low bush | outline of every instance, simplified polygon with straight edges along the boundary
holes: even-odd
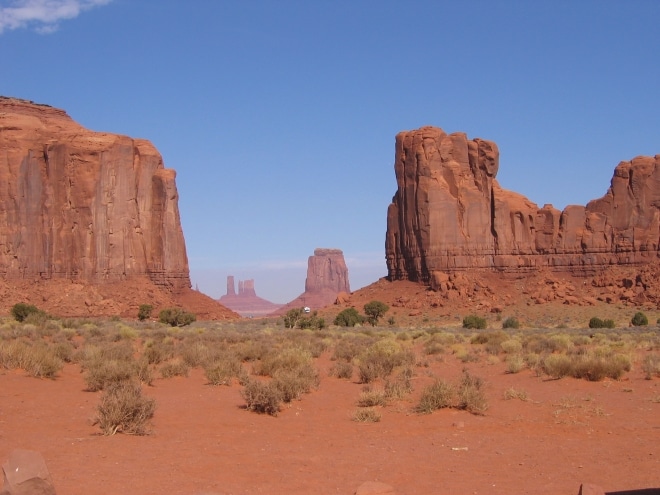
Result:
[[[381,414],[378,410],[371,408],[359,408],[354,412],[352,417],[353,421],[364,423],[370,423],[379,422],[381,419]]]
[[[140,321],[144,321],[150,318],[153,310],[153,306],[149,304],[143,304],[139,306],[138,311],[138,320]]]
[[[367,388],[361,392],[357,402],[358,407],[364,407],[385,406],[387,403],[387,397],[385,391],[381,389],[375,389]]]
[[[175,359],[165,363],[160,367],[160,371],[161,377],[165,379],[174,377],[179,376],[183,377],[187,377],[190,369],[189,365],[185,363],[182,359]]]
[[[159,314],[159,321],[162,323],[168,324],[173,327],[180,327],[188,325],[196,321],[196,317],[193,313],[187,312],[181,309],[177,308],[167,308],[162,310]]]
[[[25,303],[18,303],[13,305],[11,309],[11,313],[15,320],[19,322],[23,322],[31,315],[44,315],[45,317],[45,312],[44,312],[33,305]]]
[[[281,394],[282,401],[286,403],[299,399],[305,393],[309,393],[313,388],[317,388],[319,384],[319,380],[318,371],[313,367],[311,363],[292,369],[280,369],[273,375],[272,386],[279,390]]]
[[[595,329],[604,328],[615,328],[615,324],[614,320],[610,319],[601,320],[600,318],[596,317],[592,317],[589,322],[589,328]]]
[[[246,409],[253,412],[269,414],[276,417],[281,408],[282,398],[281,391],[271,383],[254,380],[249,380],[241,392],[242,396],[246,402]]]
[[[334,364],[329,371],[329,376],[334,376],[338,378],[346,379],[350,380],[353,375],[353,366],[350,362],[339,361]]]
[[[335,317],[334,324],[338,326],[348,327],[352,327],[363,322],[363,317],[359,314],[355,308],[347,308],[343,310]]]
[[[137,378],[137,366],[135,360],[106,359],[100,358],[86,363],[85,368],[84,378],[87,390],[92,392],[102,390],[114,384],[133,380]]]
[[[660,377],[660,354],[648,354],[643,360],[641,366],[642,371],[645,373],[645,379],[650,380],[655,376]]]
[[[462,324],[463,328],[470,329],[483,329],[487,328],[487,322],[485,318],[480,317],[476,315],[469,315],[464,318]]]
[[[570,375],[572,368],[571,358],[564,354],[552,354],[545,357],[542,362],[542,368],[544,372],[551,377],[557,379]]]
[[[506,360],[507,369],[507,373],[515,374],[518,373],[524,369],[526,365],[525,360],[521,356],[516,354],[517,355],[510,355]]]
[[[648,324],[648,319],[646,315],[642,312],[638,312],[633,315],[633,316],[631,320],[631,324],[634,326],[647,326]]]
[[[98,424],[104,435],[113,435],[117,433],[144,435],[148,433],[148,424],[154,414],[156,406],[155,400],[143,396],[140,385],[134,382],[120,382],[111,384],[104,392],[101,398],[94,424]]]
[[[453,385],[442,380],[436,379],[434,382],[423,389],[418,403],[414,410],[417,412],[423,414],[429,414],[436,410],[453,406],[455,395],[455,390]]]
[[[514,317],[510,316],[512,317],[508,317],[503,321],[502,326],[503,329],[516,329],[520,328],[520,323],[518,319]]]
[[[230,355],[226,355],[221,357],[217,357],[214,361],[208,364],[204,368],[205,375],[210,385],[231,385],[232,379],[236,378],[241,383],[247,382],[247,373],[244,369],[242,363],[234,356]]]
[[[460,382],[457,388],[457,399],[456,408],[465,410],[473,414],[483,415],[488,408],[488,403],[483,389],[484,383],[482,379],[471,375],[468,371],[464,371]]]

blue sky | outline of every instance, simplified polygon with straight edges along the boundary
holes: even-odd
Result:
[[[624,159],[660,153],[660,2],[656,0],[451,1],[311,0],[0,0],[0,95],[23,98],[65,109],[76,121],[91,129],[150,139],[162,154],[167,167],[176,169],[182,220],[193,284],[216,299],[225,293],[227,274],[239,280],[254,278],[257,294],[274,302],[287,302],[303,292],[307,259],[317,246],[343,249],[353,290],[385,277],[384,246],[387,207],[396,189],[393,167],[395,133],[428,125],[496,141],[500,150],[499,184],[523,194],[539,204],[582,204],[605,193],[615,166]]]

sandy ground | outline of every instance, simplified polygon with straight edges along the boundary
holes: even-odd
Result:
[[[34,379],[19,370],[0,372],[0,459],[3,463],[14,448],[39,450],[46,460],[59,495],[120,494],[352,494],[364,481],[379,481],[392,485],[400,495],[456,493],[465,494],[576,494],[582,482],[594,483],[609,491],[660,487],[660,379],[645,380],[638,366],[621,381],[591,382],[569,378],[550,380],[527,370],[518,374],[506,374],[504,363],[488,364],[486,360],[465,365],[449,355],[441,362],[432,359],[429,368],[418,368],[411,397],[381,409],[382,417],[379,423],[359,424],[351,419],[362,384],[326,376],[330,363],[327,352],[318,361],[322,379],[319,388],[273,417],[244,411],[239,385],[214,387],[207,384],[201,369],[192,370],[190,376],[156,380],[153,387],[145,387],[144,392],[158,402],[151,435],[142,437],[122,435],[103,437],[92,423],[100,393],[84,392],[85,384],[77,366],[69,364],[57,380]],[[433,375],[450,378],[459,376],[463,367],[486,380],[489,409],[483,417],[456,410],[442,410],[426,416],[411,412],[419,393]],[[504,391],[510,388],[526,392],[530,400],[504,399]]]

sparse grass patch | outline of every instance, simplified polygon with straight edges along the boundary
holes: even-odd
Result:
[[[655,376],[660,377],[660,354],[648,354],[642,361],[641,368],[644,373],[647,380],[651,380]]]
[[[522,401],[528,401],[528,395],[526,391],[522,390],[518,390],[513,388],[510,388],[504,391],[504,400],[518,399]]]
[[[382,389],[373,389],[370,387],[366,387],[361,393],[358,399],[357,403],[358,407],[364,407],[385,406],[387,403],[387,399],[385,391]]]
[[[377,410],[373,408],[359,408],[353,413],[352,417],[353,421],[363,423],[370,423],[379,422],[381,419],[381,413]]]
[[[352,363],[347,362],[343,361],[338,361],[330,368],[329,372],[330,376],[334,376],[338,378],[346,379],[350,380],[353,375],[353,367]]]
[[[160,371],[161,377],[165,379],[177,376],[187,377],[189,373],[190,367],[181,359],[176,358],[172,360],[165,363],[160,367]]]
[[[248,379],[247,373],[244,369],[241,361],[233,355],[226,354],[221,356],[217,356],[213,361],[207,364],[204,368],[205,375],[210,385],[231,385],[232,379],[236,378],[241,383],[246,383]]]

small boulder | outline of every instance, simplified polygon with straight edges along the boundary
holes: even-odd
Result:
[[[55,489],[44,459],[40,453],[28,450],[14,450],[2,467],[4,474],[4,486],[0,491],[0,495],[56,495]]]
[[[592,484],[587,483],[583,483],[580,488],[578,495],[605,495],[604,490],[599,486]]]

